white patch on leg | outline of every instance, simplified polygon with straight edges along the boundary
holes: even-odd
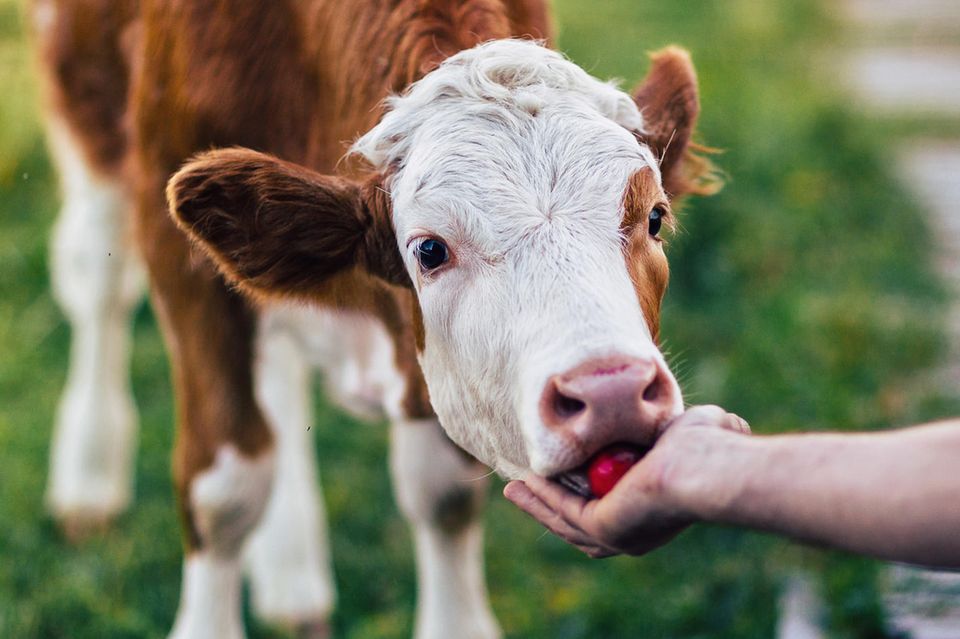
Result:
[[[502,635],[488,602],[483,565],[483,532],[481,524],[474,523],[455,537],[435,528],[424,526],[414,526],[414,534],[417,557],[418,599],[414,635],[415,639],[445,639],[451,637],[462,639],[495,639]]]
[[[218,449],[213,465],[193,478],[189,493],[194,525],[200,537],[203,548],[218,556],[227,557],[237,556],[248,535],[257,524],[265,508],[270,492],[274,468],[274,450],[263,451],[258,458],[245,457],[233,444],[227,444]]]
[[[213,465],[194,477],[189,488],[189,498],[194,527],[200,539],[200,548],[185,559],[180,604],[171,637],[175,639],[240,639],[244,636],[241,613],[241,575],[240,550],[261,515],[269,495],[273,470],[273,451],[268,449],[255,458],[244,457],[231,443],[218,449]]]
[[[310,388],[311,374],[301,342],[296,337],[296,326],[290,322],[304,311],[276,308],[268,311],[262,318],[255,369],[257,398],[273,430],[277,460],[272,493],[261,522],[251,537],[245,553],[246,564],[251,581],[253,607],[258,617],[270,622],[296,626],[327,621],[332,611],[335,600],[326,518],[320,490],[313,441],[308,430],[312,423]]]
[[[439,639],[453,637],[464,639],[491,639],[501,636],[488,602],[483,569],[482,527],[476,518],[457,529],[446,529],[439,523],[443,516],[439,511],[450,497],[482,498],[488,483],[482,480],[484,468],[470,461],[448,441],[436,420],[394,422],[391,432],[391,468],[397,501],[413,529],[417,554],[418,596],[414,637],[418,639]]]
[[[124,510],[132,496],[137,417],[129,379],[131,314],[143,292],[143,273],[128,237],[129,197],[121,182],[98,174],[88,166],[76,140],[63,121],[51,117],[47,127],[51,152],[60,173],[64,203],[54,231],[51,249],[51,271],[54,294],[68,318],[72,328],[69,372],[56,419],[50,459],[51,465],[46,497],[49,508],[63,520],[104,520]]]
[[[197,552],[184,560],[180,604],[170,639],[242,639],[244,635],[241,612],[241,575],[239,561],[236,557],[221,557],[209,552]]]

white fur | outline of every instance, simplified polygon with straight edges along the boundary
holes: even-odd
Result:
[[[436,420],[404,420],[392,423],[390,462],[395,495],[400,508],[412,526],[417,549],[418,595],[414,637],[418,639],[446,639],[450,637],[465,639],[493,639],[501,635],[487,600],[483,569],[482,529],[478,520],[470,521],[463,530],[445,530],[437,523],[438,511],[445,497],[453,493],[466,491],[481,499],[487,487],[484,470],[479,464],[471,463],[449,443]]]
[[[192,478],[188,496],[195,528],[201,543],[200,549],[185,559],[180,605],[171,635],[171,639],[198,639],[210,637],[238,639],[244,637],[240,606],[241,565],[240,556],[242,545],[262,514],[269,495],[274,467],[274,453],[269,449],[252,458],[245,456],[230,443],[218,449],[213,465]]]
[[[234,558],[224,558],[208,552],[199,552],[187,557],[184,562],[180,602],[175,622],[169,639],[244,639],[241,611],[241,578],[239,562]]]
[[[212,466],[194,477],[190,485],[189,496],[194,525],[202,541],[203,547],[221,557],[236,557],[247,535],[257,523],[264,509],[270,492],[274,468],[274,451],[269,449],[259,454],[258,458],[250,458],[244,455],[232,444],[225,444],[218,450]]]
[[[121,512],[131,500],[137,417],[129,380],[131,313],[142,295],[143,275],[127,235],[130,199],[122,184],[91,169],[76,139],[62,120],[52,116],[47,123],[49,146],[60,173],[64,203],[54,230],[51,248],[51,274],[54,294],[72,325],[68,379],[59,405],[51,449],[51,460],[46,499],[49,508],[62,520],[103,520]]]
[[[265,620],[291,625],[326,621],[333,610],[335,591],[332,575],[325,510],[319,489],[319,479],[310,428],[313,422],[311,399],[311,372],[299,333],[307,312],[279,307],[268,310],[261,318],[255,372],[257,399],[275,435],[276,467],[271,497],[260,523],[248,543],[245,556],[250,577],[253,607],[259,617]]]
[[[401,404],[405,383],[396,366],[392,341],[381,322],[367,315],[356,312],[288,306],[282,308],[282,320],[297,336],[305,356],[311,364],[322,369],[325,389],[329,398],[340,407],[361,418],[378,419],[385,415],[392,418],[402,415]]]
[[[614,355],[662,358],[650,335],[626,268],[621,241],[622,199],[630,174],[647,166],[659,177],[659,168],[649,148],[638,143],[634,133],[642,128],[642,117],[630,96],[593,78],[559,54],[527,41],[494,41],[454,55],[401,96],[392,99],[381,123],[355,143],[354,150],[382,169],[393,168],[390,189],[398,243],[418,292],[426,331],[426,345],[421,362],[435,408],[450,438],[504,475],[517,477],[529,471],[547,476],[583,462],[582,451],[572,450],[542,424],[537,406],[547,379],[591,358]],[[450,247],[452,264],[435,275],[421,274],[413,250],[423,237],[442,237]],[[676,414],[683,408],[677,391]]]

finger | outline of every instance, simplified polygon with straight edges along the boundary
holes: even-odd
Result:
[[[588,500],[568,491],[556,483],[540,477],[531,477],[526,480],[528,490],[548,508],[559,516],[567,525],[578,530],[594,543],[606,547],[602,540],[609,522],[619,520],[617,513],[625,503],[629,503],[631,514],[639,520],[657,510],[657,506],[645,492],[636,490],[631,484],[628,477],[646,472],[642,460],[630,468],[622,480],[616,484],[611,492],[600,499]],[[601,514],[601,510],[606,511],[607,518]]]
[[[661,426],[657,434],[657,438],[673,428],[696,426],[714,426],[718,424],[724,424],[727,416],[727,412],[719,406],[713,405],[701,405],[688,408],[687,410]]]
[[[715,427],[743,434],[751,434],[750,427],[746,421],[734,413],[729,413],[720,406],[712,405],[703,405],[689,408],[686,412],[680,415],[663,427],[663,431],[676,427]]]
[[[528,489],[543,503],[554,512],[559,514],[568,524],[581,530],[587,527],[583,523],[589,520],[596,500],[589,501],[559,485],[542,477],[532,476],[527,479]]]
[[[504,496],[559,537],[587,552],[586,548],[599,548],[600,546],[595,540],[580,529],[569,523],[556,511],[546,504],[529,488],[525,482],[512,481],[504,489]]]
[[[747,421],[735,414],[731,413],[728,416],[728,421],[733,422],[734,429],[743,434],[747,435],[751,435],[751,429]]]
[[[622,554],[618,551],[616,551],[603,547],[587,547],[577,546],[577,548],[586,554],[592,559],[601,559]]]
[[[572,523],[583,519],[588,507],[591,502],[554,482],[538,476],[531,476],[526,481],[529,490],[552,510],[560,513]]]
[[[510,482],[504,489],[504,495],[511,501],[554,533],[592,558],[603,558],[619,554],[621,552],[603,545],[572,523],[567,521],[547,503],[543,502],[531,488],[528,484],[532,478],[528,478],[527,482],[517,481]],[[541,484],[545,483],[550,484],[541,478],[535,478],[534,483]]]
[[[717,423],[725,421],[728,414],[726,410],[717,405],[709,404],[692,407],[686,411],[685,415],[689,416],[690,419],[696,423]]]
[[[687,523],[665,520],[662,504],[646,492],[630,485],[630,473],[645,472],[640,461],[631,468],[621,481],[614,486],[613,490],[602,498],[588,501],[567,491],[555,483],[539,477],[531,477],[526,480],[528,491],[545,506],[557,514],[579,539],[588,540],[590,549],[577,544],[580,549],[594,559],[622,553],[629,546],[629,554],[643,554],[661,545],[674,536]],[[626,526],[625,517],[631,521]],[[621,547],[621,542],[626,542],[627,546]]]
[[[743,418],[733,413],[724,413],[719,423],[720,423],[721,428],[735,432],[749,435],[751,432],[749,425]]]

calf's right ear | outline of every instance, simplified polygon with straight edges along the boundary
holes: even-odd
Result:
[[[395,285],[410,286],[393,231],[389,197],[382,189],[378,175],[363,183],[318,173],[258,152],[237,148],[218,150],[198,155],[183,166],[169,181],[166,194],[170,211],[177,224],[209,255],[227,279],[255,295],[309,298],[323,291],[324,285],[331,276],[357,266]]]

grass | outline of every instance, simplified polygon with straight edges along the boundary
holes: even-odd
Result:
[[[676,41],[690,48],[702,78],[702,139],[725,151],[718,159],[730,181],[717,197],[690,202],[682,217],[684,230],[670,242],[673,275],[663,326],[692,401],[719,403],[749,418],[756,431],[877,428],[937,417],[957,409],[956,398],[934,396],[914,381],[944,353],[943,291],[930,266],[930,234],[916,205],[893,181],[886,150],[893,140],[876,123],[863,120],[823,85],[830,69],[812,68],[818,49],[833,45],[841,34],[811,0],[672,2],[618,0],[596,3],[555,0],[562,49],[595,74],[637,81],[646,69],[645,52]],[[55,185],[36,120],[35,81],[17,0],[0,0],[0,368],[0,636],[19,638],[105,638],[162,637],[170,626],[178,597],[180,549],[167,460],[172,437],[171,399],[163,349],[149,308],[137,312],[133,378],[142,424],[135,507],[108,532],[76,548],[65,544],[42,508],[48,438],[65,368],[69,331],[47,290],[46,239],[58,205]],[[784,573],[800,565],[816,574],[828,598],[827,618],[833,638],[885,637],[876,562],[807,549],[758,534],[717,527],[696,527],[668,547],[641,559],[588,560],[543,532],[500,498],[495,484],[487,517],[487,564],[493,607],[509,637],[564,639],[599,637],[768,638],[774,634],[776,597]],[[330,519],[340,601],[334,620],[336,636],[361,639],[409,637],[415,589],[408,531],[393,505],[386,470],[385,427],[354,422],[318,401],[317,447]],[[252,637],[281,636],[250,619]]]

